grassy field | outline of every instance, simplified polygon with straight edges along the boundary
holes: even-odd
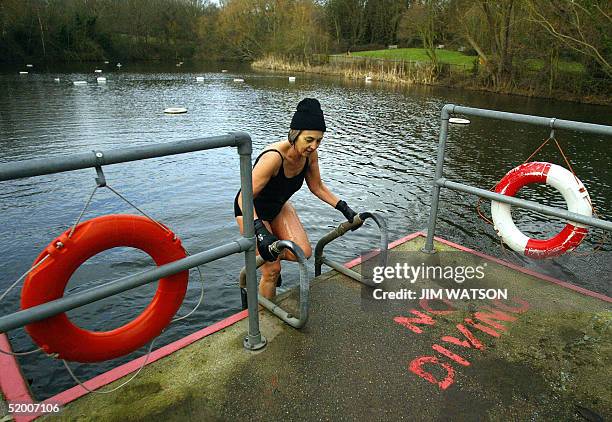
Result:
[[[421,48],[402,48],[398,49],[392,49],[352,52],[351,56],[379,58],[394,60],[401,60],[422,62],[426,62],[430,61],[425,49]],[[467,70],[471,70],[478,56],[469,56],[457,51],[442,49],[437,49],[436,53],[440,63],[461,66]],[[579,63],[559,60],[558,67],[560,71],[579,73],[584,71],[583,65]],[[525,62],[529,70],[538,71],[544,68],[544,61],[540,59],[530,59]]]
[[[354,56],[370,57],[390,59],[412,61],[430,61],[424,48],[403,48],[399,49],[393,49],[365,51],[350,53]],[[442,49],[436,50],[438,60],[442,63],[464,66],[470,69],[477,58],[476,56],[469,56],[460,52]]]

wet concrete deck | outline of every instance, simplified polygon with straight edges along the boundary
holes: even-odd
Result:
[[[495,303],[479,300],[453,301],[453,308],[441,301],[389,301],[369,305],[362,300],[371,292],[354,281],[335,272],[324,273],[312,283],[310,319],[306,327],[298,331],[286,325],[266,311],[261,311],[261,330],[268,340],[268,346],[259,352],[247,352],[242,345],[248,321],[243,320],[147,366],[133,382],[120,391],[106,395],[89,394],[67,405],[61,414],[49,419],[65,421],[84,420],[118,421],[131,420],[537,420],[593,420],[612,417],[612,351],[610,302],[587,296],[489,261],[486,287],[506,287],[513,298]],[[419,237],[396,247],[403,251],[418,251],[425,240]],[[472,254],[462,252],[458,255],[465,266],[482,262]],[[296,291],[281,298],[284,307],[296,309]],[[437,250],[453,250],[450,246],[437,243]]]

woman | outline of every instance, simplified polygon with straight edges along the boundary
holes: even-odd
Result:
[[[311,192],[320,199],[342,212],[346,219],[352,222],[356,214],[344,201],[338,199],[321,180],[318,162],[318,149],[326,129],[323,113],[318,100],[305,97],[297,106],[297,110],[293,116],[287,140],[281,141],[268,145],[256,159],[252,175],[253,183],[255,230],[257,241],[257,253],[267,261],[260,267],[262,274],[258,293],[267,298],[275,297],[277,284],[280,280],[281,259],[296,261],[295,257],[290,251],[284,251],[280,256],[269,246],[279,239],[291,240],[301,248],[308,259],[313,254],[308,237],[298,216],[295,209],[288,200],[293,194],[299,190],[305,180]],[[235,218],[243,233],[242,196],[239,190],[234,202]]]

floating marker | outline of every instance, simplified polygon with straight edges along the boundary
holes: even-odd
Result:
[[[25,75],[29,73],[26,71],[20,71],[19,74],[21,75]]]
[[[102,73],[102,70],[100,69],[95,69],[94,72],[97,73]]]
[[[54,82],[60,82],[60,78],[54,78]]]
[[[187,109],[186,108],[178,107],[172,107],[170,108],[166,108],[164,111],[165,114],[182,114],[187,113]]]
[[[104,64],[109,64],[109,61],[104,61]]]
[[[222,69],[221,72],[223,73],[227,73],[228,71],[226,69]]]
[[[232,80],[235,82],[244,82],[244,79],[240,78],[236,78]]]
[[[31,64],[26,64],[26,67],[31,68],[33,68],[33,65]]]
[[[107,79],[104,77],[98,77],[97,80],[98,83],[106,83]]]
[[[291,76],[288,78],[289,82],[294,82],[296,81],[296,77],[292,76]]]
[[[196,77],[196,81],[198,82],[202,82],[204,81],[204,77]]]
[[[88,83],[85,81],[74,81],[73,84],[76,85],[85,85]]]
[[[449,123],[453,124],[457,124],[464,125],[470,124],[470,120],[461,118],[449,118]]]

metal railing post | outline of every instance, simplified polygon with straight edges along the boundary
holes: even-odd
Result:
[[[442,108],[441,117],[441,122],[437,157],[435,175],[434,181],[443,177],[443,166],[445,154],[445,147],[448,134],[449,117],[455,107],[454,105],[447,104]],[[432,254],[435,253],[433,242],[437,217],[440,192],[440,186],[435,183],[432,184],[431,203],[431,207],[427,231],[427,236],[425,245],[422,250],[423,252]]]
[[[297,318],[270,300],[262,296],[257,297],[260,304],[282,320],[293,327],[299,329],[305,326],[308,319],[309,305],[309,282],[310,282],[306,265],[306,258],[301,248],[292,241],[284,240],[279,240],[273,245],[278,250],[288,249],[293,253],[297,260],[300,270],[299,316]]]
[[[243,222],[243,237],[251,242],[251,246],[245,253],[246,278],[249,322],[249,327],[247,336],[244,340],[244,348],[251,350],[257,350],[266,346],[266,339],[261,334],[259,327],[258,296],[258,289],[256,275],[256,256],[255,249],[256,245],[254,227],[253,197],[252,180],[252,164],[251,160],[252,146],[251,139],[248,134],[240,133],[236,134],[238,146],[238,152],[240,156],[240,169],[242,200]]]
[[[612,222],[598,218],[577,214],[558,208],[545,206],[531,201],[504,195],[448,180],[443,177],[443,166],[450,114],[454,113],[480,117],[548,127],[553,130],[558,129],[569,130],[593,134],[612,136],[612,126],[603,125],[536,116],[459,106],[448,104],[443,107],[441,114],[441,125],[435,175],[433,183],[431,198],[431,208],[427,230],[427,236],[425,245],[421,250],[426,253],[435,253],[433,245],[440,193],[440,188],[445,187],[454,190],[474,194],[481,197],[527,209],[535,210],[542,213],[610,231],[612,227]]]
[[[321,269],[323,264],[327,265],[339,272],[355,280],[371,287],[372,285],[364,280],[363,276],[355,271],[345,267],[341,264],[325,257],[323,253],[325,246],[337,238],[342,236],[350,230],[356,229],[362,226],[366,219],[370,218],[373,219],[380,229],[381,237],[380,249],[378,252],[380,266],[387,266],[388,236],[388,231],[386,221],[376,213],[364,212],[357,215],[352,222],[344,222],[321,238],[317,243],[315,249],[315,277],[321,275]]]

